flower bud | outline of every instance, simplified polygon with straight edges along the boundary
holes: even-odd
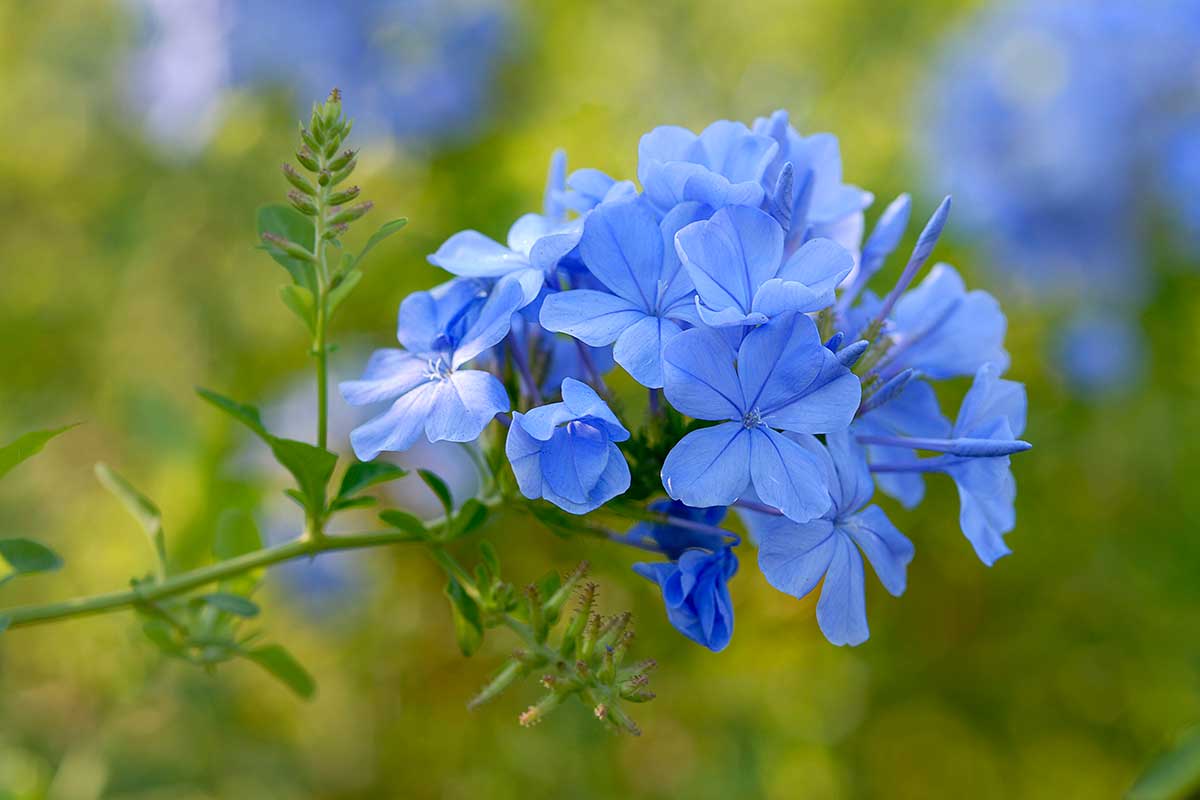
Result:
[[[299,130],[302,141],[313,153],[320,153],[323,149],[322,145],[313,135],[308,129],[301,125]]]
[[[360,188],[357,186],[352,186],[346,189],[336,192],[330,195],[328,199],[328,204],[332,206],[340,206],[352,201],[360,194]]]
[[[335,186],[340,184],[352,174],[357,165],[356,157],[350,161],[342,168],[334,172],[328,182]]]
[[[307,216],[316,216],[318,212],[317,206],[313,203],[312,199],[298,191],[294,190],[290,190],[287,195],[288,199],[296,209]]]
[[[265,231],[262,235],[263,240],[291,257],[311,263],[315,263],[316,259],[314,255],[304,247],[296,243],[275,234]]]
[[[302,146],[296,153],[296,157],[298,162],[307,169],[313,172],[317,172],[320,168],[312,150],[306,146]]]
[[[289,164],[285,163],[282,167],[283,173],[288,182],[298,190],[309,196],[316,196],[317,192],[316,188],[302,175]]]
[[[373,206],[372,202],[369,201],[345,208],[340,209],[326,219],[326,222],[331,225],[335,225],[352,222],[364,216]]]
[[[329,162],[328,167],[330,170],[337,171],[342,169],[352,160],[356,157],[358,151],[353,149],[347,149],[338,155]]]

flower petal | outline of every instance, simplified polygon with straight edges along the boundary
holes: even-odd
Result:
[[[754,295],[763,282],[776,276],[783,254],[783,230],[771,216],[755,208],[744,206],[731,206],[718,210],[710,220],[696,222],[680,230],[676,236],[677,252],[701,299],[711,310],[718,311],[734,306],[745,313],[750,311]]]
[[[473,370],[456,371],[447,379],[434,383],[435,392],[425,424],[426,437],[432,442],[444,440],[462,442],[475,440],[498,413],[508,411],[510,406],[508,395],[500,381],[490,373]]]
[[[697,328],[681,333],[670,340],[664,348],[664,393],[674,408],[684,414],[700,419],[741,419],[745,409],[745,402],[734,364],[735,353],[725,338],[715,331]]]
[[[661,388],[664,382],[663,349],[666,343],[681,333],[681,328],[672,321],[653,316],[645,316],[625,330],[616,341],[613,352],[614,359],[639,383],[649,388]]]
[[[499,277],[517,269],[529,268],[529,261],[525,254],[516,252],[476,231],[468,230],[454,234],[432,255],[428,257],[429,262],[454,274],[466,277]]]
[[[399,397],[387,411],[354,429],[350,435],[351,444],[356,456],[362,461],[370,461],[384,451],[403,451],[412,446],[420,435],[433,406],[437,388],[434,383],[425,383]]]
[[[779,509],[789,518],[797,522],[806,522],[820,516],[829,510],[832,502],[821,466],[804,448],[777,432],[765,427],[760,427],[750,431],[750,472],[755,492],[763,503]]]
[[[371,356],[360,380],[340,382],[339,387],[340,394],[349,405],[358,406],[391,400],[403,395],[428,380],[429,366],[427,360],[417,357],[406,351],[393,348],[376,350]]]
[[[804,523],[796,523],[781,516],[762,520],[758,528],[759,545],[758,560],[759,566],[769,584],[777,590],[801,599],[815,588],[827,571],[835,551],[837,538],[833,525],[829,520],[819,519]]]
[[[906,570],[915,553],[913,543],[900,532],[878,506],[872,504],[839,525],[839,529],[849,536],[867,557],[880,581],[891,595],[901,596],[906,589]]]
[[[547,296],[543,303],[540,317],[541,323],[547,330],[565,333],[592,346],[601,346],[613,343],[621,333],[646,317],[645,311],[633,303],[615,295],[593,290],[572,290]]]
[[[664,487],[670,497],[695,507],[732,504],[745,490],[750,480],[750,433],[739,423],[725,423],[720,425],[693,431],[682,438],[667,455],[661,472]]]
[[[615,294],[635,304],[645,312],[650,314],[656,307],[658,283],[662,275],[664,245],[658,222],[642,200],[632,200],[601,205],[587,217],[580,246],[581,257],[592,274]]]
[[[818,624],[828,640],[835,645],[859,645],[870,637],[865,606],[865,579],[862,557],[846,535],[839,535],[835,537],[836,547],[826,575],[817,609]]]

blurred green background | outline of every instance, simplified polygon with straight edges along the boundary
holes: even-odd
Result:
[[[643,737],[612,737],[581,707],[568,707],[530,731],[516,727],[516,716],[537,694],[526,685],[476,713],[463,707],[513,643],[499,630],[471,660],[458,655],[437,568],[414,550],[381,550],[266,583],[264,627],[313,671],[321,692],[305,704],[246,662],[210,674],[159,658],[128,613],[14,631],[0,639],[0,798],[464,798],[468,797],[1089,798],[1120,796],[1149,759],[1200,718],[1200,494],[1195,488],[1200,456],[1200,279],[1173,271],[1142,318],[1151,343],[1145,384],[1125,394],[1085,403],[1071,395],[1042,355],[1053,325],[1019,297],[1006,296],[1014,377],[1029,384],[1031,454],[1014,459],[1019,491],[1013,555],[986,569],[957,530],[958,501],[949,480],[937,480],[917,513],[886,507],[918,547],[902,599],[868,587],[872,639],[854,650],[829,646],[815,625],[812,598],[799,602],[769,588],[747,554],[733,586],[738,628],[728,651],[712,655],[668,628],[657,591],[628,570],[637,553],[587,541],[564,541],[522,522],[489,530],[516,580],[591,559],[607,610],[634,610],[641,655],[658,658],[657,701],[637,709]],[[254,207],[283,196],[278,166],[294,149],[296,105],[284,90],[237,91],[205,145],[181,154],[149,142],[127,103],[120,66],[137,31],[128,5],[85,0],[37,4],[3,0],[0,16],[0,439],[78,419],[86,423],[6,479],[0,490],[4,534],[39,538],[67,557],[62,572],[5,585],[3,606],[120,588],[148,567],[142,535],[92,477],[98,459],[118,467],[163,507],[172,557],[181,566],[202,562],[222,508],[274,508],[280,485],[260,477],[261,453],[192,393],[198,383],[271,409],[287,408],[309,365],[303,334],[275,296],[286,274],[254,248]],[[398,301],[442,278],[423,260],[448,234],[469,226],[500,238],[518,214],[538,208],[550,151],[564,146],[572,163],[632,178],[639,135],[657,124],[703,125],[788,108],[800,129],[838,134],[849,180],[874,192],[878,203],[912,189],[919,218],[941,198],[920,191],[913,146],[918,90],[938,42],[975,4],[936,0],[780,0],[742,3],[632,2],[527,2],[514,8],[513,49],[491,76],[495,109],[472,136],[432,149],[368,142],[357,178],[377,207],[374,223],[408,215],[410,227],[379,249],[335,329],[334,375],[352,376],[369,348],[391,344]],[[939,255],[960,267],[972,285],[994,288],[982,256],[951,223]],[[353,586],[337,593],[305,583],[348,579]],[[356,86],[341,85],[353,117]]]

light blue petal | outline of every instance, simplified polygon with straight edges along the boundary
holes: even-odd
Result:
[[[891,595],[900,597],[906,589],[906,570],[915,553],[913,543],[897,529],[878,506],[872,505],[839,524],[839,529],[849,536],[867,557],[880,581]]]
[[[996,300],[989,294],[979,290],[967,292],[961,278],[953,268],[945,264],[937,264],[917,287],[901,296],[893,311],[892,335],[895,340],[888,361],[888,369],[893,373],[910,366],[935,379],[972,375],[985,363],[992,362],[1005,369],[1010,361],[1003,345],[1007,322]]]
[[[609,454],[605,469],[584,503],[576,503],[565,498],[553,491],[548,484],[543,484],[543,498],[570,513],[580,515],[589,513],[629,489],[631,477],[628,465],[617,446],[610,443]]]
[[[663,247],[662,234],[656,219],[643,202],[634,200],[601,205],[587,217],[580,246],[580,254],[591,273],[615,294],[637,305],[648,314],[655,309],[659,282],[663,264]]]
[[[517,269],[530,267],[526,254],[516,252],[476,231],[468,230],[453,235],[432,255],[428,257],[429,262],[454,274],[466,277],[499,277]]]
[[[713,328],[738,328],[740,334],[740,329],[746,326],[761,325],[768,321],[768,317],[757,311],[746,313],[736,306],[730,306],[718,311],[713,311],[701,303],[700,298],[696,296],[695,301],[696,314],[703,325]]]
[[[860,509],[870,501],[874,493],[875,486],[867,461],[865,448],[856,441],[853,433],[848,428],[826,434],[826,447],[834,465],[837,479],[836,484],[835,504],[841,516],[852,514]]]
[[[531,266],[545,274],[551,274],[558,264],[579,245],[583,232],[583,219],[576,219],[558,226],[551,232],[538,239],[531,249],[529,258]]]
[[[664,259],[660,280],[658,308],[664,310],[672,307],[686,300],[690,303],[690,298],[694,293],[694,286],[682,264],[675,245],[675,238],[678,232],[688,225],[707,218],[711,213],[711,208],[699,202],[687,202],[675,206],[664,217],[659,225],[664,245],[663,255]]]
[[[355,381],[346,381],[339,384],[339,391],[348,404],[358,406],[395,399],[427,381],[430,368],[427,360],[417,357],[406,351],[389,348],[375,351],[371,356],[360,379]]]
[[[350,441],[356,456],[362,461],[370,461],[384,451],[403,451],[412,446],[420,435],[433,407],[438,385],[432,383],[426,383],[399,397],[387,411],[351,431]]]
[[[758,561],[760,569],[771,586],[782,592],[801,599],[814,589],[828,570],[839,538],[829,520],[819,519],[800,524],[778,516],[762,522],[758,530],[759,544]]]
[[[708,308],[716,312],[732,306],[745,313],[750,311],[755,293],[764,281],[776,276],[783,256],[783,230],[772,217],[757,209],[743,206],[722,208],[709,220],[694,223],[680,230],[676,236],[677,252],[701,299]]]
[[[403,300],[399,310],[397,328],[397,338],[407,349],[417,354],[431,353],[445,348],[447,341],[445,337],[451,327],[459,327],[475,310],[475,306],[481,303],[488,293],[485,282],[475,279],[463,279],[459,278],[442,284],[430,291],[420,291],[412,293]]]
[[[744,492],[750,481],[750,432],[739,423],[725,423],[717,426],[696,430],[683,437],[667,455],[662,470],[663,485],[669,496],[695,508],[731,504]]]
[[[638,179],[645,186],[647,169],[651,164],[675,161],[692,161],[703,158],[704,152],[697,135],[688,129],[677,126],[660,126],[640,137],[638,149]]]
[[[1025,430],[1027,404],[1025,388],[1021,383],[999,378],[1003,368],[993,362],[980,367],[975,376],[974,382],[964,398],[954,428],[954,436],[982,438],[979,431],[996,418],[1004,418],[1013,438],[1019,437]]]
[[[990,567],[997,560],[1011,552],[1002,537],[1015,527],[1015,482],[1011,473],[1008,457],[971,459],[948,470],[955,481],[960,498],[960,525],[965,536],[971,543],[981,561]]]
[[[528,256],[534,245],[540,238],[552,232],[558,223],[541,214],[527,213],[516,220],[509,230],[507,237],[507,246],[511,251]]]
[[[452,366],[456,368],[498,343],[507,336],[511,328],[513,314],[523,305],[525,293],[519,280],[509,277],[497,282],[478,316],[464,334],[453,353]]]
[[[536,499],[543,497],[543,482],[541,466],[541,451],[544,444],[543,440],[536,439],[527,432],[524,423],[524,416],[519,412],[514,412],[512,422],[506,440],[505,452],[513,470],[519,488],[525,498]]]
[[[545,298],[540,315],[541,324],[549,331],[565,333],[592,346],[601,346],[611,344],[626,330],[639,321],[646,318],[646,312],[637,305],[618,296],[598,291],[581,289],[554,294]]]
[[[473,370],[456,371],[447,379],[434,383],[435,391],[425,426],[426,437],[432,442],[445,440],[459,442],[474,441],[498,413],[508,411],[510,407],[508,395],[500,381],[489,373]]]
[[[865,577],[861,555],[845,535],[837,535],[836,546],[823,586],[820,599],[817,604],[817,619],[822,632],[832,644],[856,646],[867,640],[869,636],[865,605]]]
[[[750,431],[750,473],[755,492],[764,504],[780,509],[788,518],[798,522],[806,522],[824,514],[831,507],[831,499],[820,464],[802,447],[779,433],[768,428],[760,427]]]
[[[779,146],[768,137],[755,134],[743,123],[725,120],[720,120],[709,125],[699,136],[700,142],[704,149],[707,165],[714,171],[729,179],[731,183],[760,183],[767,167],[775,156]]]
[[[672,321],[647,315],[624,331],[616,341],[613,352],[614,359],[639,383],[649,388],[661,388],[664,382],[663,363],[663,349],[666,343],[680,333],[682,329]]]
[[[567,378],[562,382],[561,389],[564,405],[576,420],[589,417],[604,424],[611,440],[617,442],[629,439],[629,433],[605,402],[590,386],[576,379]]]
[[[735,353],[723,336],[711,330],[696,328],[679,334],[670,340],[664,348],[664,393],[674,408],[683,414],[706,420],[741,419],[746,408],[734,363]],[[715,505],[715,501],[703,505]]]
[[[839,244],[829,239],[817,238],[807,242],[789,258],[777,275],[784,280],[802,284],[810,288],[818,297],[826,300],[825,305],[833,304],[835,290],[852,270],[854,263],[853,255]]]
[[[556,427],[578,416],[563,402],[543,405],[532,409],[518,417],[514,415],[513,426],[519,425],[530,437],[543,442],[549,441],[553,437]]]
[[[602,430],[582,422],[570,422],[556,430],[551,439],[543,446],[541,464],[545,484],[550,491],[574,503],[582,504],[587,502],[588,496],[605,470],[610,453],[608,439]]]
[[[765,281],[756,292],[752,302],[753,312],[766,319],[788,313],[797,312],[805,313],[820,310],[832,304],[830,296],[816,293],[809,287],[801,283],[776,278]]]
[[[935,392],[926,381],[910,381],[898,396],[856,420],[852,430],[861,435],[899,436],[932,438],[948,438],[951,433],[951,424],[941,413]],[[876,484],[883,492],[896,499],[907,509],[915,508],[922,501],[924,494],[924,475],[919,472],[876,473]],[[867,450],[872,463],[913,463],[919,458],[915,451],[892,447],[870,446]]]

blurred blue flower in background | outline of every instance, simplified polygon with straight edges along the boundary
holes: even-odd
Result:
[[[219,116],[220,102],[226,90],[278,86],[288,89],[299,102],[325,95],[335,85],[353,94],[359,132],[376,138],[395,137],[412,142],[469,137],[490,109],[494,75],[510,51],[515,27],[512,12],[506,0],[362,0],[352,3],[300,0],[131,0],[140,24],[139,44],[129,64],[131,101],[143,111],[148,133],[165,144],[191,148],[203,145]]]
[[[1073,1],[998,3],[974,19],[947,47],[930,83],[922,134],[929,185],[954,192],[963,211],[960,220],[991,250],[993,263],[1036,291],[1039,299],[1077,310],[1099,307],[1132,316],[1152,289],[1149,238],[1150,225],[1161,217],[1200,232],[1200,24],[1200,5],[1190,0],[1143,2]],[[1077,372],[1087,372],[1083,386],[1110,384],[1137,372],[1124,360],[1140,348],[1125,343]],[[1112,372],[1106,380],[1094,372],[1101,366]]]

